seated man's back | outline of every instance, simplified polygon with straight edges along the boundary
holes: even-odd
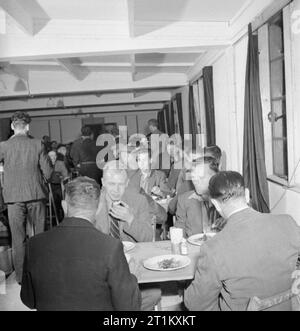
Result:
[[[258,213],[250,209],[241,213],[234,215],[228,224],[211,245],[212,252],[215,253],[215,260],[220,267],[219,272],[226,290],[222,292],[224,300],[223,305],[223,309],[229,308],[234,310],[242,308],[246,308],[245,304],[248,304],[248,299],[254,296],[262,298],[267,298],[286,291],[290,289],[292,284],[291,276],[296,267],[300,245],[300,232],[298,227],[294,221],[287,215],[277,216]],[[275,310],[291,310],[290,301],[278,307],[274,307]],[[238,225],[230,224],[240,220],[240,216],[242,219]]]
[[[21,297],[24,303],[30,307],[40,310],[139,310],[139,292],[135,277],[130,274],[127,262],[123,252],[123,247],[121,243],[103,234],[97,230],[87,221],[79,219],[66,219],[58,228],[38,236],[29,241],[24,268],[24,272]]]
[[[290,216],[282,215],[261,214],[248,207],[249,195],[245,189],[243,177],[239,174],[234,172],[222,172],[211,179],[209,185],[211,200],[216,208],[227,221],[225,228],[217,235],[201,247],[201,251],[194,280],[185,293],[185,304],[189,310],[246,310],[250,300],[255,296],[261,299],[269,298],[290,290],[292,285],[292,273],[295,271],[300,250],[300,228]],[[274,306],[271,310],[291,310],[291,302],[288,301],[280,305]]]
[[[99,203],[100,187],[94,180],[84,177],[80,177],[66,185],[65,199],[62,203],[67,218],[55,229],[32,238],[27,244],[24,262],[21,295],[22,302],[31,309],[44,310],[102,310],[106,311],[117,310],[140,310],[140,294],[135,276],[131,275],[124,253],[122,243],[100,232],[94,227],[96,211]]]

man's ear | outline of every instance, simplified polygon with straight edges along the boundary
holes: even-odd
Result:
[[[246,188],[245,191],[245,196],[247,204],[250,204],[250,192],[248,188]]]
[[[221,214],[222,210],[220,204],[220,202],[214,199],[211,199],[212,204],[214,205],[217,211]]]
[[[61,204],[65,215],[67,216],[68,212],[67,204],[65,200],[62,200]]]

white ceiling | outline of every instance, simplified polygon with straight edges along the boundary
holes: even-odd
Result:
[[[136,3],[136,16],[137,20],[146,21],[192,21],[196,22],[207,21],[230,21],[247,2],[250,1],[246,0],[174,0],[138,0]]]
[[[200,70],[233,43],[236,35],[246,32],[248,23],[274,0],[40,0],[0,0],[0,7],[7,15],[0,15],[0,86],[0,116],[13,109],[48,108],[53,106],[48,96],[68,98],[68,106],[79,106],[84,100],[84,106],[106,105],[115,104],[116,92],[121,93],[122,97],[118,99],[120,104],[142,105],[146,101],[148,111],[152,101],[155,110],[170,98],[173,90],[186,84],[198,74]],[[75,93],[83,93],[84,98],[70,96]],[[19,102],[14,99],[21,96]]]

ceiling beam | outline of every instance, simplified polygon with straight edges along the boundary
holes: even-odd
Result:
[[[207,53],[200,57],[193,67],[191,67],[187,73],[188,81],[193,82],[194,81],[202,76],[202,69],[206,66],[208,66],[213,65],[216,60],[224,53],[225,49],[221,49],[223,50],[216,50],[207,52]]]
[[[35,35],[34,34],[34,22],[33,18],[28,10],[25,10],[23,6],[20,5],[20,1],[18,0],[0,0],[0,6],[17,24],[24,32],[31,36]]]
[[[135,56],[136,55],[132,54],[130,56],[130,64],[131,70],[132,80],[135,81],[136,81],[137,75],[137,69],[136,65]]]
[[[69,59],[70,58],[67,58],[63,59],[57,59],[58,64],[60,65],[76,79],[80,81],[84,80],[89,74],[90,72],[88,68],[81,66],[81,62],[80,59],[75,58]]]
[[[129,36],[130,38],[134,38],[135,36],[135,16],[134,12],[135,4],[135,0],[126,0],[127,10],[128,18]]]
[[[13,65],[8,62],[0,62],[0,72],[2,71],[7,74],[12,75],[20,79],[27,81],[28,79],[28,70],[25,69],[18,65]]]
[[[146,88],[139,87],[128,89],[108,89],[104,91],[98,90],[91,90],[74,92],[54,93],[45,93],[35,94],[33,93],[29,96],[28,94],[16,95],[4,96],[0,96],[1,103],[8,101],[14,101],[18,100],[27,102],[27,100],[34,99],[51,98],[62,97],[78,97],[92,95],[98,95],[101,97],[102,95],[119,94],[136,93],[139,97],[141,94],[157,92],[166,92],[171,93],[172,91],[181,87],[186,84],[165,86],[160,86],[144,87]]]
[[[0,61],[33,60],[70,58],[120,54],[164,53],[186,51],[194,50],[201,51],[217,47],[230,45],[230,31],[226,22],[177,22],[170,24],[166,22],[163,27],[156,22],[138,22],[138,25],[150,31],[137,38],[129,38],[125,32],[127,27],[126,22],[114,22],[100,21],[96,22],[80,21],[51,20],[33,39],[12,29],[6,35],[0,35]]]
[[[157,104],[145,105],[141,105],[137,106],[131,105],[107,106],[103,107],[95,106],[85,108],[73,107],[75,108],[66,109],[62,108],[60,109],[34,110],[28,111],[28,114],[32,117],[37,117],[44,116],[42,117],[55,116],[60,116],[67,115],[78,116],[94,114],[127,112],[125,113],[131,112],[154,111],[158,111],[162,109],[165,103],[158,103]],[[5,118],[9,117],[15,111],[11,110],[6,112],[0,112],[0,118]]]

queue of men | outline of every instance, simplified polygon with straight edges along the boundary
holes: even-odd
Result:
[[[168,215],[152,197],[173,197],[169,207],[169,215],[174,215],[176,220],[174,226],[182,228],[186,237],[215,229],[219,234],[202,246],[194,280],[185,286],[184,304],[188,310],[246,310],[250,299],[254,296],[265,298],[290,289],[292,284],[291,275],[296,268],[300,250],[300,228],[290,216],[282,215],[261,214],[250,207],[249,193],[240,174],[228,171],[219,171],[226,167],[220,148],[213,146],[207,147],[200,151],[189,151],[187,156],[172,142],[166,147],[172,160],[169,172],[151,167],[156,161],[150,151],[142,146],[132,150],[120,143],[114,147],[115,160],[106,163],[101,174],[102,179],[100,184],[94,161],[86,159],[81,150],[82,145],[86,151],[92,144],[91,131],[84,127],[82,138],[75,145],[75,152],[80,169],[88,172],[67,184],[62,205],[65,217],[58,227],[43,233],[45,191],[42,192],[42,177],[50,178],[52,167],[39,141],[28,137],[30,119],[27,114],[17,112],[12,119],[12,125],[15,135],[6,142],[0,143],[0,161],[4,160],[4,199],[8,206],[17,281],[22,283],[21,299],[29,308],[40,310],[153,310],[160,300],[161,292],[159,286],[139,286],[134,273],[135,264],[128,265],[121,241],[148,242],[155,240],[157,222],[166,222]],[[35,229],[34,236],[24,245],[26,240],[25,227],[26,221],[30,219]],[[276,310],[291,310],[291,303],[288,299],[284,304],[276,306]],[[151,132],[159,134],[157,121],[150,120]],[[183,169],[176,165],[182,163]]]

